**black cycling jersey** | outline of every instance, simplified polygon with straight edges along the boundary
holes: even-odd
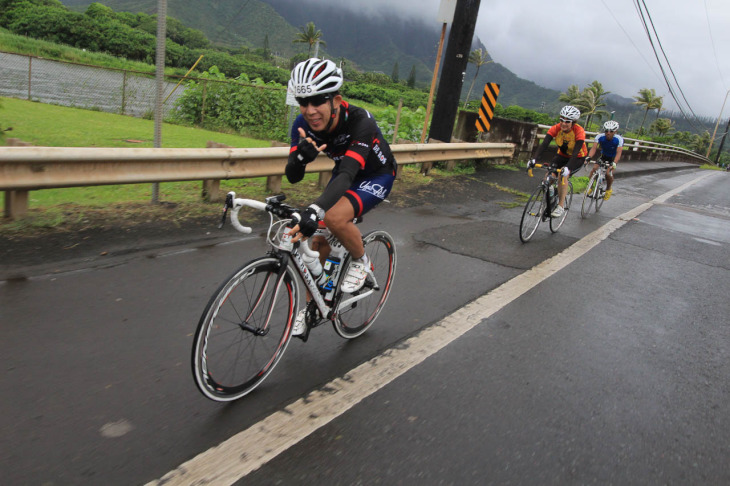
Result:
[[[323,152],[335,162],[331,182],[315,203],[326,211],[332,207],[345,193],[355,179],[382,174],[395,174],[396,162],[389,145],[383,136],[372,115],[366,110],[343,101],[340,106],[338,123],[333,133],[314,132],[300,114],[296,119],[291,130],[291,149],[286,170],[287,179],[292,183],[300,181],[304,176],[306,164],[299,160],[297,146],[300,142],[299,127],[303,129],[308,137],[312,139],[317,146],[327,145]]]

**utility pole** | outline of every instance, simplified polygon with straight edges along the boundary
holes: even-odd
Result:
[[[480,0],[457,0],[453,22],[451,28],[442,71],[437,92],[433,116],[428,137],[450,143],[467,65],[480,4]]]
[[[154,126],[154,147],[159,149],[162,145],[162,138],[161,131],[163,115],[164,77],[165,55],[166,23],[167,0],[158,0],[157,17],[157,38],[155,55],[156,65],[156,96]],[[156,205],[159,201],[159,183],[153,183],[151,203]]]
[[[717,155],[715,161],[716,166],[719,162],[720,156],[723,149],[726,138],[730,129],[730,118],[728,118],[728,122],[726,128],[726,129],[722,137],[720,145],[718,149]]]

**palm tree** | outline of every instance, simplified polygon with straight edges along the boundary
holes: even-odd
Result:
[[[561,93],[559,96],[559,101],[564,102],[570,105],[575,105],[580,99],[581,93],[577,85],[570,85],[565,93]]]
[[[711,137],[708,131],[706,131],[701,135],[695,134],[691,143],[690,144],[690,149],[699,154],[704,154],[709,146],[710,139]]]
[[[641,106],[645,109],[645,114],[638,133],[643,133],[643,127],[649,110],[660,108],[663,103],[663,97],[658,97],[656,94],[655,89],[650,89],[644,88],[639,90],[639,94],[633,98],[636,100],[634,104]]]
[[[314,22],[309,22],[305,26],[300,28],[300,32],[296,34],[295,39],[291,42],[296,43],[305,43],[309,44],[309,48],[308,53],[311,57],[311,52],[312,46],[319,42],[321,45],[326,46],[326,42],[321,39],[323,34],[322,34],[321,30],[316,29]]]
[[[476,67],[476,71],[467,94],[464,104],[464,107],[466,107],[475,82],[481,66],[494,61],[491,60],[487,61],[489,55],[487,51],[480,48],[472,51],[469,56],[468,62],[474,64]]]
[[[610,115],[606,110],[602,110],[599,108],[606,106],[604,99],[606,95],[611,93],[604,90],[601,83],[596,80],[589,85],[581,92],[580,97],[576,102],[578,103],[579,107],[587,117],[586,120],[586,127],[589,127],[592,116],[597,116],[600,120],[605,115]]]
[[[651,124],[650,130],[655,131],[659,136],[663,136],[674,129],[674,122],[670,119],[664,118],[656,119],[652,125]]]

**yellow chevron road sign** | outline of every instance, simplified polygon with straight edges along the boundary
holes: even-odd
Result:
[[[489,131],[491,127],[491,122],[496,104],[496,100],[500,91],[500,85],[496,83],[487,83],[485,86],[478,117],[476,121],[476,128],[482,132]]]

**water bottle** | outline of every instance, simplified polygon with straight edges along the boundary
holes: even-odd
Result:
[[[303,260],[310,272],[315,282],[321,276],[323,268],[321,263],[318,257],[310,256],[303,252],[302,252],[301,256]]]
[[[551,205],[553,208],[557,203],[557,195],[555,191],[554,185],[550,185],[548,190],[548,194],[550,199]]]
[[[326,259],[323,267],[323,271],[317,283],[323,295],[326,302],[331,302],[335,292],[336,279],[337,279],[341,259],[335,256],[331,256]]]

